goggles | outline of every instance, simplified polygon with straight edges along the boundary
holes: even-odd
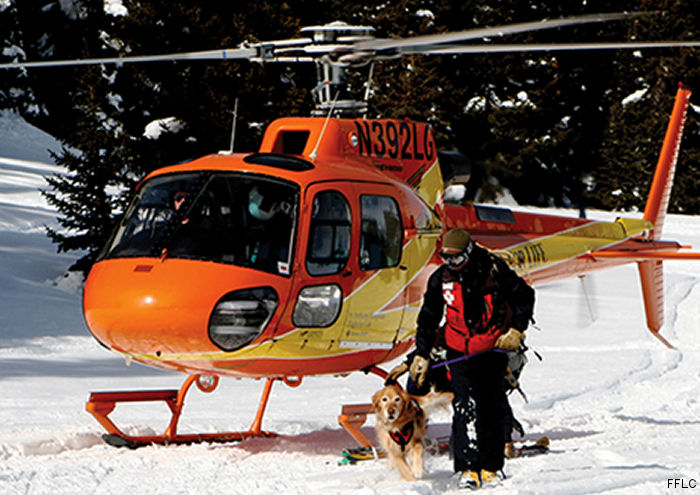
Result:
[[[466,248],[462,251],[457,253],[449,253],[441,252],[440,255],[443,261],[447,264],[454,267],[461,265],[467,261],[472,250],[472,243],[469,243]]]

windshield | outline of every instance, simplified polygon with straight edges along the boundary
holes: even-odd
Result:
[[[117,228],[103,258],[134,257],[159,257],[197,259],[238,265],[285,275],[290,275],[299,190],[295,184],[251,174],[208,172],[173,174],[156,177],[143,184]]]

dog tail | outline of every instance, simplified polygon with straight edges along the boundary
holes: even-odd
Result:
[[[431,392],[423,396],[413,396],[428,417],[430,414],[439,410],[448,411],[454,397],[454,394],[450,392],[432,392]]]

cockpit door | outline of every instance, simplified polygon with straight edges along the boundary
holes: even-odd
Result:
[[[300,230],[300,248],[293,285],[290,295],[295,301],[291,316],[292,322],[298,331],[300,343],[309,353],[317,356],[338,353],[340,332],[344,327],[347,316],[344,300],[353,289],[353,278],[357,270],[353,262],[353,252],[357,252],[357,236],[352,229],[357,229],[357,213],[346,183],[328,182],[311,185],[304,191]]]

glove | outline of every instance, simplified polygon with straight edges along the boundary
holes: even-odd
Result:
[[[428,359],[418,355],[415,355],[412,361],[409,369],[411,377],[417,385],[418,387],[422,387],[426,377],[428,370],[428,365],[429,363]]]
[[[384,384],[386,385],[395,384],[399,377],[408,371],[409,371],[409,366],[406,362],[402,362],[402,363],[392,369],[388,374],[385,380]]]
[[[496,340],[495,347],[501,349],[508,351],[514,351],[519,348],[521,343],[525,336],[525,333],[514,328],[510,328],[506,333],[502,335]]]

